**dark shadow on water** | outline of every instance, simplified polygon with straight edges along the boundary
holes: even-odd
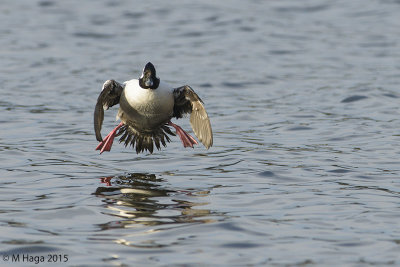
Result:
[[[202,209],[198,207],[210,204],[205,200],[209,194],[211,189],[173,189],[167,188],[167,182],[153,174],[135,173],[111,177],[101,177],[100,179],[104,186],[98,187],[94,193],[97,197],[101,198],[107,210],[105,214],[119,218],[104,224],[99,225],[101,230],[105,230],[113,228],[119,228],[132,227],[139,224],[148,226],[168,224],[197,223],[207,223],[216,221],[214,216],[220,216],[223,214],[216,214],[207,209]]]

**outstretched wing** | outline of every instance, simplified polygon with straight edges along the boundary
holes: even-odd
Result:
[[[174,112],[173,116],[177,118],[181,118],[186,113],[191,113],[190,120],[191,125],[194,132],[197,137],[203,144],[207,149],[213,145],[213,135],[211,126],[209,118],[204,106],[203,102],[190,86],[187,85],[174,89],[174,95],[175,101],[174,108]]]
[[[106,110],[110,107],[115,105],[119,103],[121,94],[123,90],[125,85],[119,83],[114,80],[107,80],[104,84],[101,92],[97,100],[94,112],[94,128],[97,140],[102,142],[101,129],[104,117],[104,110]]]

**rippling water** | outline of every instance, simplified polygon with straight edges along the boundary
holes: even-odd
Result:
[[[0,121],[2,130],[0,136],[0,232],[0,254],[67,255],[69,260],[63,266],[154,265],[290,265],[380,266],[400,264],[400,163],[399,159],[400,47],[400,2],[395,0],[317,1],[201,1],[197,2],[105,0],[95,1],[3,0],[0,9]],[[204,100],[214,129],[214,147],[207,151],[202,146],[185,150],[176,137],[167,148],[152,155],[136,153],[116,143],[110,153],[97,154],[92,122],[94,105],[103,82],[108,79],[122,81],[137,77],[148,60],[156,65],[160,78],[175,86],[190,84]],[[106,113],[103,134],[115,126],[116,107]],[[188,120],[178,120],[184,129],[191,129]]]

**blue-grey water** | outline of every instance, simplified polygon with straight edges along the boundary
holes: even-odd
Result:
[[[2,0],[0,8],[0,235],[0,265],[36,265],[31,262],[22,262],[22,255],[42,256],[61,255],[62,266],[244,266],[373,266],[400,265],[400,2],[395,0],[219,1],[149,1],[103,0],[98,1]],[[185,150],[176,136],[166,149],[151,154],[138,154],[115,141],[111,152],[99,155],[92,125],[94,105],[104,80],[113,79],[122,82],[139,76],[147,61],[154,63],[159,77],[174,86],[191,85],[204,101],[214,129],[214,146],[208,150],[201,146]],[[106,112],[103,137],[116,125],[117,106]],[[190,131],[188,119],[174,121]],[[19,263],[12,263],[12,255],[21,255]]]

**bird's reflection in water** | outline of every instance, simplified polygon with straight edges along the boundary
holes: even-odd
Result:
[[[114,228],[119,228],[136,227],[142,225],[151,226],[164,224],[191,223],[196,222],[201,224],[216,221],[210,218],[214,215],[208,210],[197,207],[209,204],[204,200],[209,194],[209,189],[205,190],[197,190],[193,189],[181,190],[175,190],[166,188],[166,181],[161,178],[157,178],[155,174],[132,173],[124,176],[106,177],[102,177],[101,181],[105,186],[97,188],[95,195],[104,199],[105,205],[107,208],[106,214],[121,218],[99,226],[104,230]]]

